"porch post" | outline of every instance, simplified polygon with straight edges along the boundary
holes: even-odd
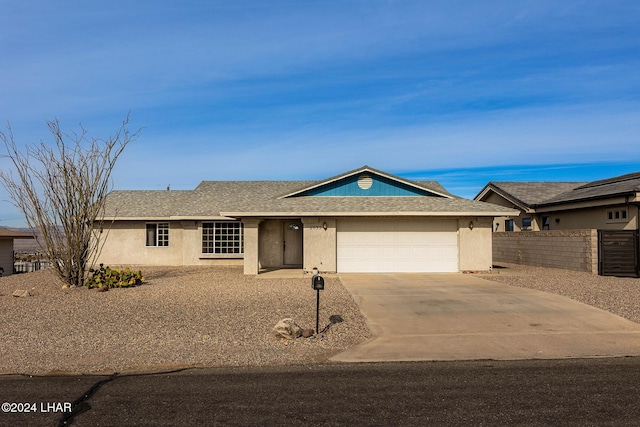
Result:
[[[259,229],[259,225],[262,219],[252,218],[246,218],[242,220],[244,227],[244,275],[257,275],[259,271],[259,247],[258,243]]]

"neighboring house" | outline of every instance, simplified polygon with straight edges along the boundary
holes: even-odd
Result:
[[[516,209],[520,211],[519,215],[515,217],[495,217],[493,227],[494,231],[538,231],[545,227],[539,215],[536,215],[536,207],[545,200],[585,184],[584,182],[502,182],[490,181],[474,199]]]
[[[14,266],[14,239],[34,239],[33,235],[0,227],[0,271],[2,276],[8,276],[13,274]]]
[[[587,183],[577,182],[489,182],[474,199],[517,209],[521,212],[516,218],[498,217],[494,220],[494,231],[526,231],[588,229],[613,230],[638,230],[638,215],[640,203],[640,172]]]
[[[106,239],[99,261],[111,265],[206,265],[235,264],[244,265],[244,274],[256,274],[267,269],[300,268],[310,272],[314,267],[323,272],[453,272],[471,270],[487,270],[492,266],[491,233],[492,218],[497,215],[518,215],[513,209],[453,196],[435,181],[411,181],[366,166],[322,181],[204,181],[193,191],[113,191],[107,197],[107,214],[113,225],[103,232]]]

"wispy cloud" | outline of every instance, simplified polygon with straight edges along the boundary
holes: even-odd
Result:
[[[108,136],[131,109],[132,128],[146,127],[140,139],[127,150],[114,176],[117,188],[163,188],[168,184],[191,188],[203,179],[288,179],[319,178],[366,164],[398,172],[469,168],[500,167],[501,174],[512,166],[639,162],[640,58],[640,4],[632,1],[578,2],[493,0],[488,2],[455,1],[438,2],[382,0],[250,1],[114,1],[106,3],[37,0],[28,2],[1,1],[0,24],[0,123],[11,122],[19,142],[47,139],[45,120],[59,117],[65,128],[75,128],[80,121],[94,136]]]

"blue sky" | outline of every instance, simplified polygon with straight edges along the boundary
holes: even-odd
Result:
[[[397,1],[393,0],[137,1],[32,0],[25,2],[0,0],[0,124],[10,123],[18,144],[50,140],[45,121],[57,118],[65,130],[77,130],[80,123],[96,138],[113,134],[130,110],[131,129],[144,128],[141,135],[123,154],[113,176],[115,189],[192,189],[202,180],[231,179],[322,179],[366,164],[408,178],[439,180],[452,193],[471,198],[490,180],[590,181],[640,170],[640,3],[633,1]],[[5,191],[0,189],[0,226],[21,225],[21,215],[8,203]]]

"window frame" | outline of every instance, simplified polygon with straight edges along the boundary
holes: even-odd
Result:
[[[244,258],[244,225],[241,221],[233,220],[215,220],[213,221],[202,221],[201,226],[201,257],[206,258]]]
[[[607,209],[605,218],[606,223],[625,223],[629,221],[629,217],[628,210],[625,206],[621,208]]]
[[[170,226],[169,222],[148,222],[145,226],[145,247],[168,247],[170,242],[169,236],[170,232]],[[153,242],[151,242],[151,232],[153,232]]]
[[[513,232],[515,229],[514,224],[514,220],[512,219],[506,219],[504,224],[505,232]]]

